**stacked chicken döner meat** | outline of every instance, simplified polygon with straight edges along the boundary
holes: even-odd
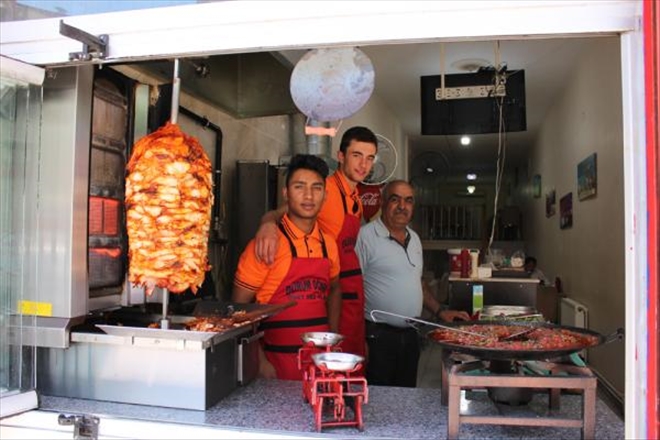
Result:
[[[196,139],[183,133],[177,124],[168,123],[136,143],[127,166],[126,197],[127,230],[129,239],[129,279],[135,286],[144,286],[149,295],[155,287],[165,288],[174,293],[179,293],[189,288],[195,293],[201,284],[208,269],[207,247],[213,199],[211,163],[203,148]]]

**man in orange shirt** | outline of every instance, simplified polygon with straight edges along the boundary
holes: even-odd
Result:
[[[339,167],[326,181],[327,198],[318,216],[318,222],[322,231],[334,237],[339,251],[341,271],[339,275],[342,295],[341,317],[338,330],[344,337],[342,344],[342,351],[365,356],[364,290],[359,261],[354,249],[362,217],[362,207],[356,184],[363,181],[371,171],[377,151],[378,141],[374,133],[368,128],[357,126],[348,129],[342,136],[338,156]],[[276,222],[286,210],[286,206],[277,210],[267,213],[262,220],[262,224],[256,236],[256,256],[267,264],[271,264],[278,246]]]
[[[240,303],[256,302],[260,304],[280,304],[295,301],[295,305],[263,321],[264,338],[260,352],[260,375],[267,378],[302,380],[302,372],[298,369],[297,353],[302,344],[301,334],[308,332],[337,332],[341,308],[341,294],[339,286],[339,258],[336,244],[331,237],[325,238],[317,223],[317,216],[326,197],[325,180],[328,174],[328,167],[322,159],[311,155],[296,155],[289,165],[283,194],[288,210],[277,224],[277,251],[270,266],[258,260],[255,251],[255,240],[250,241],[240,258],[234,284],[232,301]]]

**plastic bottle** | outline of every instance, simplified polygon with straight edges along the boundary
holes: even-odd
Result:
[[[484,299],[483,297],[484,293],[483,289],[483,285],[476,285],[476,284],[472,286],[472,316],[478,319],[480,311],[483,309],[483,305]]]
[[[479,251],[477,250],[471,250],[470,253],[471,261],[471,265],[470,278],[478,278],[478,269]]]
[[[470,267],[470,255],[468,250],[466,249],[462,249],[460,257],[461,261],[461,278],[468,278],[470,271],[469,273]]]

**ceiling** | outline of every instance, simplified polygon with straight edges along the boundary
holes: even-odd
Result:
[[[461,42],[431,43],[375,45],[359,47],[373,63],[375,74],[374,93],[396,115],[409,146],[409,178],[414,179],[418,169],[425,169],[430,165],[446,181],[463,182],[468,171],[477,173],[481,181],[495,181],[500,136],[496,133],[472,135],[470,146],[461,146],[460,135],[421,135],[421,107],[420,76],[440,75],[444,64],[444,73],[449,74],[474,72],[480,66],[506,65],[509,72],[521,69],[525,70],[525,96],[527,131],[507,133],[504,139],[508,171],[513,166],[526,164],[529,150],[535,141],[543,120],[554,99],[566,85],[572,68],[580,58],[589,52],[590,45],[599,37],[586,38],[567,38]],[[270,114],[294,113],[298,111],[290,98],[289,91],[290,70],[308,50],[281,51],[273,58],[267,53],[212,56],[201,61],[214,73],[209,78],[195,74],[198,67],[194,60],[182,64],[183,87],[193,94],[220,99],[216,104],[239,118]],[[171,63],[166,61],[139,63],[134,67],[144,69],[167,81],[171,74]],[[440,59],[444,50],[444,63]]]
[[[487,179],[493,178],[495,173],[498,147],[498,134],[473,134],[471,143],[468,147],[461,146],[459,135],[439,136],[421,135],[420,76],[439,75],[441,71],[441,43],[421,43],[417,44],[379,45],[359,47],[372,61],[375,71],[375,85],[374,94],[380,97],[401,122],[403,131],[409,142],[409,163],[413,164],[418,155],[438,159],[447,173],[457,178],[464,178],[466,172],[475,172]],[[444,43],[444,65],[446,74],[471,72],[481,64],[495,66],[497,58],[511,70],[525,69],[527,132],[511,132],[506,135],[506,155],[508,163],[525,162],[529,148],[533,143],[546,113],[553,103],[553,99],[565,85],[572,67],[581,56],[589,51],[590,38],[555,38],[502,41],[498,43],[491,41],[479,41]],[[294,64],[307,51],[287,51],[281,53]]]

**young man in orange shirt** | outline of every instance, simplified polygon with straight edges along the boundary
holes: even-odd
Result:
[[[364,288],[359,262],[354,249],[362,218],[362,206],[356,185],[365,179],[371,171],[377,152],[378,141],[374,133],[368,128],[357,126],[348,129],[342,136],[338,156],[339,167],[326,181],[327,198],[318,216],[318,222],[323,232],[334,236],[339,252],[341,271],[339,275],[342,295],[341,317],[338,330],[344,337],[342,344],[342,351],[365,356]],[[262,224],[256,236],[256,256],[267,264],[272,263],[278,244],[276,237],[276,221],[286,210],[286,206],[277,210],[267,213],[262,220]]]
[[[296,155],[289,165],[283,194],[288,210],[277,224],[277,251],[270,266],[258,260],[255,251],[255,240],[250,241],[240,258],[235,278],[232,301],[239,303],[255,302],[262,304],[280,304],[295,301],[296,305],[286,309],[263,322],[264,337],[261,349],[259,370],[262,377],[295,380],[302,380],[302,372],[298,367],[297,354],[302,344],[301,335],[306,332],[337,332],[341,305],[341,293],[339,287],[339,257],[335,241],[321,232],[317,223],[317,216],[326,197],[325,180],[328,174],[328,167],[322,159],[311,155]]]

